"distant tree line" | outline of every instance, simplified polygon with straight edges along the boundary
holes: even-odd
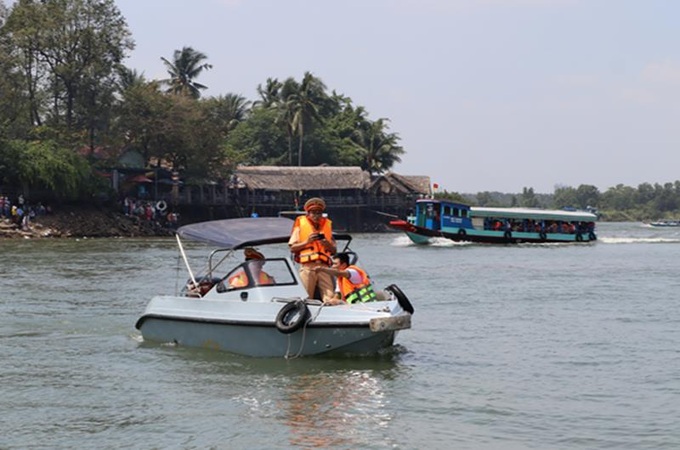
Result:
[[[87,199],[108,189],[108,180],[97,175],[98,170],[114,167],[120,156],[131,149],[140,153],[149,168],[165,166],[187,180],[226,180],[238,165],[306,165],[358,166],[374,174],[384,173],[398,163],[405,152],[396,133],[390,132],[388,118],[370,119],[366,108],[354,104],[350,97],[328,89],[321,79],[308,72],[299,80],[270,78],[256,87],[257,99],[253,101],[232,93],[205,98],[201,96],[207,87],[196,81],[204,71],[213,69],[206,55],[188,46],[174,51],[172,58],[159,57],[166,66],[168,78],[152,81],[122,63],[135,46],[128,25],[113,0],[18,0],[9,7],[0,0],[0,179],[0,192],[48,193],[59,200]],[[619,185],[601,194],[595,186],[557,187],[552,195],[535,194],[533,188],[524,188],[521,194],[481,192],[476,195],[445,193],[439,195],[460,197],[479,205],[598,208],[610,218],[634,220],[674,215],[680,207],[680,182],[658,185],[642,184],[636,188]]]

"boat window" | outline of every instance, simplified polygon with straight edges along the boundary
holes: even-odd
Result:
[[[457,208],[453,208],[453,216],[455,217],[459,217],[459,209]]]
[[[222,292],[259,286],[290,285],[296,283],[295,278],[286,259],[282,258],[277,259],[253,260],[242,263],[222,278],[217,287],[217,292]]]

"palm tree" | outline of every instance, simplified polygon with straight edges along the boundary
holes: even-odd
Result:
[[[401,161],[400,156],[405,153],[404,148],[398,145],[399,138],[397,134],[393,133],[387,133],[387,119],[382,118],[372,122],[366,121],[357,128],[352,136],[353,143],[359,148],[363,155],[362,169],[374,173],[382,173],[388,170],[396,163]]]
[[[275,78],[267,78],[265,88],[261,84],[257,86],[257,91],[260,97],[260,100],[255,101],[252,106],[256,107],[269,108],[275,106],[279,102],[281,89],[284,85]]]
[[[223,96],[219,96],[215,98],[208,99],[207,102],[211,115],[217,122],[221,124],[221,128],[225,134],[232,130],[241,122],[247,119],[250,109],[250,102],[242,96],[237,94],[230,93]]]
[[[302,166],[302,160],[303,140],[306,126],[311,125],[313,121],[322,122],[319,110],[326,96],[325,91],[326,87],[321,80],[313,76],[310,72],[306,72],[296,92],[293,93],[286,97],[286,102],[292,114],[289,118],[291,128],[298,136],[298,166]]]
[[[203,71],[212,68],[211,64],[201,62],[207,59],[206,55],[189,47],[185,47],[181,50],[175,50],[172,62],[162,57],[161,58],[167,68],[170,78],[161,82],[169,86],[166,92],[177,94],[189,95],[197,100],[200,96],[200,90],[207,89],[207,87],[194,81]]]

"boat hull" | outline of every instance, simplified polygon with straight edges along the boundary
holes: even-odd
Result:
[[[323,354],[368,355],[392,346],[399,329],[411,328],[411,315],[403,311],[397,301],[383,301],[366,304],[331,307],[309,306],[311,320],[294,332],[286,333],[278,330],[275,318],[285,303],[268,303],[256,304],[221,302],[173,297],[157,297],[150,304],[146,312],[135,325],[141,332],[144,340],[181,346],[211,349],[256,357],[281,357],[310,356]]]

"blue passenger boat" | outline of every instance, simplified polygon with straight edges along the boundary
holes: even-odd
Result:
[[[570,211],[527,208],[474,207],[455,201],[432,199],[419,199],[416,203],[415,214],[404,220],[393,220],[388,223],[391,227],[405,232],[414,243],[419,244],[429,243],[431,238],[438,237],[448,238],[454,241],[462,241],[503,244],[516,243],[552,243],[591,242],[597,239],[595,232],[596,215],[586,211]]]

